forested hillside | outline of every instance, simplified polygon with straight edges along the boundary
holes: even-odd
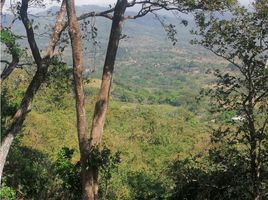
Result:
[[[256,1],[251,11],[240,7],[232,1],[220,1],[207,7],[206,4],[195,5],[187,1],[181,4],[149,1],[144,3],[137,19],[132,19],[137,13],[126,9],[132,5],[125,0],[118,0],[115,6],[110,8],[95,6],[75,6],[72,0],[63,0],[61,8],[53,7],[34,14],[27,10],[28,0],[23,0],[15,10],[17,19],[13,22],[14,16],[10,14],[2,15],[1,38],[2,47],[1,51],[1,164],[4,168],[1,178],[0,198],[5,199],[78,199],[92,200],[99,199],[142,200],[157,199],[161,200],[184,199],[249,199],[260,200],[268,198],[267,128],[268,110],[268,76],[265,64],[268,58],[267,49],[267,4],[265,0]],[[57,24],[57,18],[60,22],[67,20],[70,26],[60,34],[55,49],[49,51],[48,47],[65,25]],[[74,8],[78,17],[87,12],[91,17],[75,22]],[[15,137],[9,150],[4,144],[11,135]],[[8,68],[13,62],[17,66],[5,77]],[[184,9],[191,14],[178,15]],[[6,161],[2,158],[5,152],[8,152]],[[33,1],[35,6],[43,2]],[[35,38],[31,37],[31,30],[34,34]],[[83,72],[78,67],[84,67]]]
[[[194,37],[190,32],[194,27],[194,20],[186,15],[179,19],[167,13],[161,16],[166,23],[175,25],[177,33],[176,37],[178,41],[174,46],[168,38],[165,31],[156,17],[149,15],[139,19],[126,22],[123,31],[124,38],[121,42],[118,51],[113,90],[111,95],[122,102],[136,102],[148,104],[171,104],[169,105],[195,104],[194,99],[198,94],[201,88],[211,80],[209,76],[204,73],[209,69],[213,69],[226,67],[228,63],[222,59],[218,58],[208,51],[200,46],[191,45],[190,42]],[[88,41],[83,43],[84,55],[85,74],[95,78],[99,79],[101,75],[103,62],[105,58],[106,47],[108,42],[108,34],[110,26],[108,19],[97,18],[95,19],[89,19],[88,24],[83,33]],[[37,14],[32,18],[35,20],[36,30],[41,33],[46,33],[52,25],[53,14],[57,12],[58,8],[52,7],[48,11]],[[62,55],[64,61],[71,65],[72,61],[71,54],[71,48],[65,42],[59,45],[66,48]],[[78,16],[88,10],[105,10],[105,7],[89,6],[77,7]],[[45,48],[49,38],[48,34],[41,34],[36,36],[42,50]],[[13,31],[21,35],[25,35],[21,22],[17,21]],[[97,35],[92,42],[90,25],[93,21],[97,30]],[[9,25],[12,18],[10,15],[4,17],[4,22]],[[184,19],[187,19],[189,24],[185,26],[180,22]],[[27,46],[27,41],[19,40],[23,45]],[[41,17],[46,15],[51,16],[46,18]],[[97,46],[92,44],[97,41]]]

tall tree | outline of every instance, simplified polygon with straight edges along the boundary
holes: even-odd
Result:
[[[81,42],[81,37],[80,33],[79,26],[75,12],[75,7],[74,0],[67,0],[67,11],[69,27],[69,33],[71,41],[73,62],[73,67],[74,85],[76,104],[77,126],[79,144],[80,152],[80,160],[82,167],[82,198],[85,200],[90,199],[94,199],[94,194],[92,188],[93,183],[88,169],[88,165],[87,160],[89,148],[89,137],[87,137],[87,125],[85,107],[85,99],[83,81],[83,60]]]
[[[264,168],[268,164],[265,158],[266,152],[264,145],[267,141],[267,135],[268,109],[267,105],[268,97],[268,77],[265,71],[265,64],[268,57],[268,13],[263,11],[267,10],[267,3],[264,1],[257,1],[253,5],[255,10],[249,11],[244,8],[237,7],[232,10],[232,20],[223,20],[212,17],[208,23],[204,23],[203,18],[198,21],[201,26],[200,35],[204,37],[200,43],[217,55],[231,62],[239,71],[241,75],[226,73],[223,75],[217,74],[219,80],[215,95],[217,102],[221,109],[228,110],[235,110],[240,117],[241,123],[235,126],[236,131],[231,129],[225,130],[225,135],[237,146],[244,146],[246,154],[244,156],[249,159],[248,168],[250,173],[252,197],[256,200],[262,199],[261,185]]]
[[[268,75],[265,69],[265,64],[268,58],[268,24],[267,1],[257,1],[253,4],[252,11],[242,7],[235,7],[231,9],[228,17],[213,13],[209,18],[203,14],[199,15],[197,20],[200,30],[195,33],[200,37],[196,42],[202,45],[218,56],[230,62],[231,70],[226,68],[224,73],[216,69],[216,84],[207,92],[211,97],[214,112],[219,113],[228,112],[236,114],[229,119],[229,123],[225,123],[213,132],[211,136],[212,146],[209,150],[208,160],[204,165],[197,168],[195,165],[201,163],[195,162],[188,171],[186,163],[182,168],[187,169],[185,174],[187,178],[181,178],[188,181],[177,188],[176,197],[193,197],[199,199],[253,199],[258,200],[267,198],[268,166],[267,154],[268,130]]]
[[[48,68],[50,64],[50,60],[53,56],[53,51],[60,37],[61,31],[63,28],[63,21],[66,10],[65,0],[63,0],[60,11],[57,18],[51,38],[51,40],[48,46],[47,53],[42,59],[37,44],[35,40],[33,28],[31,22],[28,18],[27,12],[28,8],[28,0],[22,0],[21,8],[20,11],[20,15],[24,25],[26,32],[29,44],[35,63],[37,66],[37,70],[27,89],[26,90],[23,98],[20,105],[13,118],[10,127],[6,130],[5,136],[1,142],[0,153],[0,181],[1,179],[5,162],[12,143],[15,137],[20,130],[24,120],[28,112],[35,95],[39,89],[41,85],[45,80],[47,73]]]
[[[99,95],[98,99],[95,105],[94,115],[93,118],[91,132],[90,148],[99,148],[101,141],[105,119],[108,107],[110,92],[111,87],[114,68],[115,61],[119,42],[121,36],[123,23],[124,19],[124,14],[128,4],[127,0],[118,0],[114,10],[114,12],[112,24],[109,41],[103,70],[102,79]],[[91,165],[90,170],[93,177],[93,183],[94,199],[98,199],[98,166]]]

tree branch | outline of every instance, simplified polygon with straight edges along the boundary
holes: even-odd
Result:
[[[39,49],[36,43],[34,33],[32,26],[32,24],[29,19],[27,14],[28,6],[28,0],[22,0],[22,3],[20,11],[20,15],[23,23],[25,27],[28,40],[28,42],[30,46],[31,51],[35,61],[38,67],[41,67],[42,63],[42,59],[40,54]]]
[[[9,61],[5,60],[0,60],[1,63],[5,63],[9,65],[11,63]]]
[[[59,13],[56,19],[56,23],[53,29],[53,31],[50,42],[47,48],[47,50],[45,58],[51,58],[53,55],[57,42],[58,42],[63,31],[66,23],[64,23],[64,17],[66,13],[66,2],[67,1],[63,0]]]
[[[12,59],[11,63],[7,62],[9,61],[1,60],[1,62],[3,61],[8,64],[4,69],[1,74],[1,81],[6,79],[18,65],[19,61],[19,59],[16,55],[15,57],[13,53],[12,55]]]

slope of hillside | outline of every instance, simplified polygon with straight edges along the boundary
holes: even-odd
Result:
[[[195,27],[191,18],[187,27],[181,24],[181,19],[169,16],[160,16],[167,23],[171,23],[176,25],[178,42],[175,46],[168,40],[164,29],[156,18],[152,14],[135,20],[129,20],[125,22],[123,32],[126,36],[120,43],[116,62],[114,84],[112,94],[113,97],[124,102],[136,102],[148,104],[172,104],[170,105],[194,104],[194,99],[201,87],[210,81],[210,77],[204,73],[209,68],[217,68],[225,65],[224,62],[216,58],[206,50],[197,46],[190,45],[189,41],[193,38],[189,31]],[[87,76],[99,79],[101,75],[109,36],[109,31],[111,24],[109,20],[99,17],[87,20],[89,24],[84,30],[82,35],[86,36],[83,43],[84,53],[84,65]],[[36,32],[43,33],[51,28],[54,17],[34,17],[34,25],[38,26]],[[98,11],[107,9],[96,6],[84,6],[82,7],[77,7],[77,15],[94,10]],[[71,65],[71,53],[69,44],[59,44],[59,46],[67,45],[62,55],[63,61]],[[43,50],[48,42],[48,34],[37,34],[38,43]],[[90,24],[94,24],[98,31],[95,39],[98,43],[97,47],[92,46],[93,42],[90,38],[91,32]],[[17,21],[13,29],[15,33],[25,35],[20,21]],[[49,15],[56,13],[58,8],[52,7],[49,12]],[[4,21],[6,23],[12,19],[7,15]],[[40,16],[46,16],[47,12],[37,14]],[[28,47],[28,43],[22,42],[22,46]],[[134,15],[131,11],[128,15]],[[188,108],[193,110],[194,108]],[[94,73],[89,72],[94,71]]]
[[[114,153],[118,151],[121,152],[121,161],[117,170],[112,172],[112,178],[109,182],[109,196],[112,199],[123,199],[127,200],[131,199],[140,192],[148,192],[147,187],[153,187],[152,194],[148,194],[153,200],[155,196],[167,195],[173,184],[173,182],[167,178],[166,171],[173,160],[178,158],[183,159],[187,157],[190,153],[193,154],[206,151],[208,140],[208,135],[206,126],[202,125],[201,118],[181,106],[176,107],[168,105],[143,105],[135,103],[125,103],[112,99],[109,106],[109,110],[104,129],[103,146],[107,146]],[[55,184],[59,187],[57,180],[57,176],[53,175],[55,166],[53,164],[58,157],[59,153],[64,146],[74,150],[74,154],[72,158],[72,163],[76,163],[79,159],[79,154],[76,127],[75,103],[72,93],[68,92],[63,94],[57,92],[56,88],[47,86],[42,88],[33,102],[32,109],[26,120],[22,131],[23,135],[19,136],[10,154],[5,172],[8,180],[13,180],[12,176],[17,177],[15,184],[25,186],[23,181],[32,177],[31,183],[27,182],[27,188],[22,188],[23,192],[28,191],[28,195],[39,196],[43,194],[50,193]],[[87,118],[89,126],[90,124],[98,87],[99,87],[100,81],[96,79],[92,79],[86,86],[87,95],[86,102]],[[14,78],[18,72],[23,80],[17,83],[16,88],[22,91],[26,84],[28,75],[19,70],[14,72]],[[49,178],[43,191],[34,191],[34,187],[40,188],[36,185],[45,178]],[[12,75],[2,87],[12,89]],[[10,103],[15,103],[18,97],[12,98]],[[54,102],[55,98],[60,98],[60,101]],[[16,165],[16,171],[12,170]],[[136,183],[142,184],[138,187]],[[21,176],[17,175],[22,171]],[[38,169],[42,169],[42,174]]]

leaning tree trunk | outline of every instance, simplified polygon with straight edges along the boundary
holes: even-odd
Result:
[[[78,139],[80,151],[80,160],[82,168],[82,199],[86,200],[89,199],[93,199],[94,197],[93,191],[91,189],[92,184],[87,167],[88,165],[87,158],[89,150],[89,137],[87,137],[87,125],[85,109],[84,100],[85,100],[84,93],[83,79],[82,75],[83,69],[83,65],[82,61],[83,59],[82,55],[81,38],[78,21],[75,12],[75,7],[74,0],[67,0],[67,10],[69,26],[69,33],[71,41],[73,62],[73,67],[74,85],[76,105],[77,125]]]
[[[92,122],[91,135],[91,139],[90,148],[99,148],[101,141],[105,119],[108,107],[110,91],[111,86],[112,82],[112,78],[114,69],[114,65],[120,38],[121,37],[122,27],[124,19],[124,15],[127,5],[127,0],[118,0],[115,8],[112,25],[110,35],[104,66],[103,70],[101,87],[98,99],[96,103]],[[93,179],[93,185],[92,187],[94,194],[94,200],[98,199],[98,167],[90,167],[91,178]]]
[[[22,3],[20,12],[21,18],[25,27],[29,44],[36,64],[37,64],[37,70],[32,80],[27,89],[21,102],[20,106],[12,119],[11,124],[9,128],[6,132],[5,138],[1,141],[0,154],[0,184],[6,159],[10,149],[12,143],[16,135],[20,130],[26,116],[29,111],[30,106],[36,93],[40,87],[43,82],[44,82],[46,77],[49,64],[48,60],[52,57],[54,49],[60,37],[64,25],[63,21],[66,10],[65,4],[65,0],[63,0],[61,8],[56,21],[50,43],[48,47],[47,52],[45,59],[42,59],[39,50],[35,41],[34,34],[33,30],[27,15],[28,5],[28,0],[22,0]]]

